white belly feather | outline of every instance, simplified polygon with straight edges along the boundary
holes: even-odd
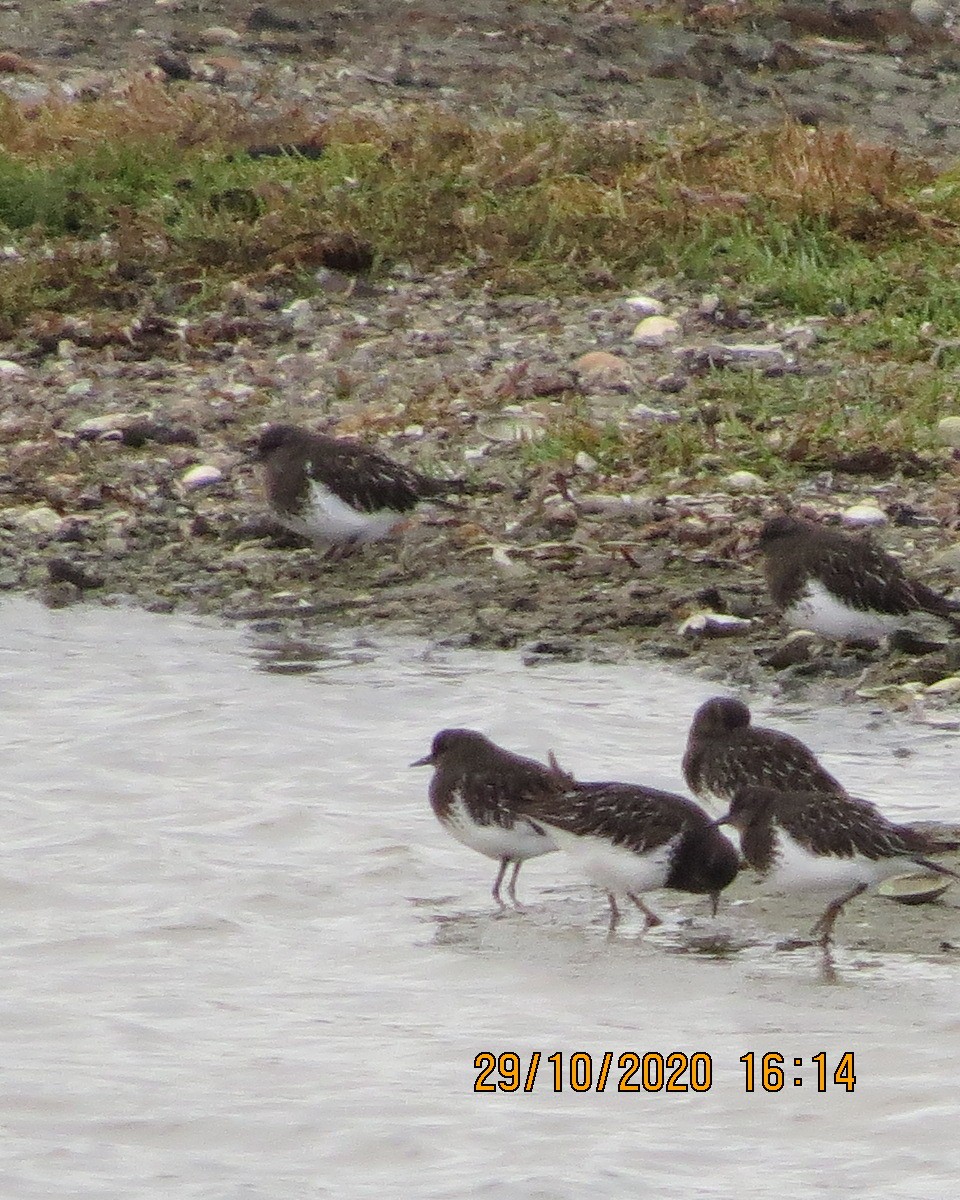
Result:
[[[550,852],[558,848],[553,838],[541,833],[523,818],[518,817],[510,829],[494,823],[481,825],[471,817],[458,795],[443,819],[443,824],[448,833],[462,843],[477,852],[493,859],[505,858],[523,860]]]
[[[286,514],[284,520],[289,528],[320,543],[329,544],[351,543],[362,544],[378,540],[386,536],[405,519],[402,514],[386,509],[371,513],[357,511],[321,483],[311,480],[309,486],[309,500],[301,515]]]
[[[559,848],[573,857],[589,880],[608,893],[623,895],[634,892],[639,893],[663,887],[669,872],[671,858],[676,838],[647,853],[639,854],[624,847],[614,845],[607,839],[589,835],[581,836],[550,826],[550,832]]]
[[[802,597],[784,612],[784,618],[792,626],[813,631],[826,637],[838,640],[875,640],[888,635],[904,625],[908,618],[859,610],[847,605],[827,590],[818,580],[808,580]]]
[[[778,853],[773,867],[765,878],[777,890],[789,892],[819,892],[838,898],[860,884],[872,886],[884,879],[902,873],[909,868],[909,860],[904,857],[884,858],[874,861],[860,854],[847,857],[835,855],[812,855],[781,829],[779,833]]]

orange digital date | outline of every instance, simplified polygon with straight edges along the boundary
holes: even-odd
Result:
[[[542,1085],[558,1093],[568,1088],[575,1092],[604,1092],[610,1082],[611,1089],[620,1092],[705,1092],[710,1090],[713,1080],[712,1057],[704,1052],[687,1053],[676,1051],[666,1053],[629,1051],[619,1054],[614,1067],[614,1052],[606,1051],[594,1061],[594,1055],[579,1051],[566,1055],[560,1051],[544,1056],[541,1051],[531,1051],[528,1061],[515,1052],[495,1053],[483,1050],[475,1056],[474,1067],[478,1071],[473,1088],[474,1092],[533,1092],[539,1076]]]

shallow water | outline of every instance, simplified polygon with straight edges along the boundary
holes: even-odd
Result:
[[[520,882],[530,913],[498,919],[491,912],[492,865],[445,837],[425,803],[426,773],[406,769],[441,725],[471,724],[520,752],[556,755],[581,776],[629,778],[677,789],[685,730],[694,706],[717,689],[704,680],[641,666],[520,666],[517,656],[431,651],[420,643],[332,636],[322,653],[217,626],[94,607],[51,612],[20,600],[0,605],[0,712],[4,734],[0,927],[4,981],[0,1027],[0,1196],[31,1198],[293,1200],[301,1197],[562,1200],[584,1197],[766,1197],[788,1185],[830,1196],[953,1197],[960,1172],[955,1072],[960,1053],[960,958],[919,953],[838,953],[836,985],[825,983],[810,952],[778,953],[762,941],[727,955],[687,954],[677,932],[606,941],[604,901],[566,872],[559,854],[526,865]],[[960,736],[854,706],[809,713],[758,704],[758,715],[805,738],[849,787],[877,799],[890,815],[956,818]],[[713,1059],[710,1090],[617,1092],[621,1052],[703,1052]],[[474,1094],[475,1055],[517,1051],[525,1074],[534,1050],[544,1054],[532,1092]],[[746,1092],[741,1054],[783,1052],[789,1081],[781,1092]],[[570,1090],[569,1054],[592,1054],[594,1083],[606,1050],[614,1063],[604,1092]],[[924,909],[935,935],[960,941],[956,907]],[[842,1052],[855,1052],[856,1091],[831,1083]],[[825,1050],[832,1080],[818,1093],[811,1055]],[[555,1093],[546,1057],[562,1051],[565,1088]],[[873,899],[873,921],[901,909]]]

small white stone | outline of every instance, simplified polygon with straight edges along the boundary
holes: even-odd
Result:
[[[714,637],[735,636],[743,633],[753,625],[751,619],[738,617],[728,614],[722,614],[711,612],[700,612],[692,615],[684,620],[677,629],[680,637],[691,637],[710,636]]]
[[[212,26],[200,31],[198,38],[207,45],[232,45],[238,43],[242,40],[242,35],[237,31],[231,28],[223,26]]]
[[[637,295],[626,298],[625,303],[631,307],[639,316],[654,316],[663,314],[664,310],[664,305],[659,301],[652,297],[643,295]]]
[[[0,359],[0,377],[9,378],[23,378],[28,375],[28,371],[19,364],[12,361],[13,360]]]
[[[960,692],[960,676],[955,675],[945,677],[931,684],[927,689],[927,694],[942,695],[952,695]]]
[[[731,473],[724,478],[723,482],[728,491],[744,493],[760,491],[766,487],[766,481],[761,477],[747,470],[740,470]]]
[[[722,349],[728,352],[735,361],[755,360],[777,364],[787,360],[781,345],[777,343],[730,343],[722,345]]]
[[[510,555],[508,547],[501,545],[495,545],[492,549],[491,554],[492,562],[503,575],[509,578],[520,578],[532,574],[532,569],[525,564],[514,560]]]
[[[578,470],[589,472],[595,471],[599,465],[596,459],[584,451],[579,451],[574,458],[574,464]]]
[[[679,411],[671,409],[661,409],[641,403],[634,406],[627,412],[626,417],[631,421],[641,425],[650,425],[664,423],[678,423],[682,417]]]
[[[948,416],[940,420],[937,425],[937,433],[941,440],[947,445],[956,448],[960,448],[960,416]]]
[[[849,527],[875,527],[887,524],[890,518],[876,505],[866,503],[853,506],[841,514],[842,523]]]
[[[207,464],[202,464],[189,469],[181,478],[181,484],[187,491],[213,485],[222,481],[224,477],[222,472],[217,467]]]
[[[302,332],[312,327],[315,323],[315,316],[313,308],[309,300],[303,299],[298,299],[284,307],[281,312],[286,319],[290,329],[295,332]]]
[[[665,346],[679,337],[681,330],[679,323],[674,319],[662,316],[650,316],[639,322],[633,332],[632,338],[637,345],[654,348]]]
[[[91,439],[101,437],[117,431],[121,431],[138,419],[149,419],[150,413],[115,412],[95,417],[89,418],[79,423],[74,431],[75,435],[82,438]]]
[[[927,26],[943,25],[945,20],[945,10],[943,5],[936,0],[912,0],[910,7],[910,14],[917,23]]]
[[[718,294],[707,293],[702,295],[698,307],[698,315],[705,317],[713,317],[720,307],[721,300]]]

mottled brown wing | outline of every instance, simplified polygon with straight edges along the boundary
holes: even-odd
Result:
[[[469,772],[461,777],[457,788],[470,815],[479,824],[495,824],[509,829],[519,816],[526,816],[543,802],[548,802],[561,793],[561,786],[551,770],[534,762],[522,766],[515,762],[509,773],[492,770],[478,770]]]
[[[683,762],[685,776],[690,787],[696,794],[713,793],[730,798],[741,788],[748,786],[762,786],[784,791],[805,791],[845,795],[845,789],[818,761],[809,749],[799,740],[788,734],[751,727],[740,731],[723,743],[708,742],[689,751]]]
[[[817,561],[817,572],[828,590],[842,595],[856,608],[904,616],[918,610],[928,611],[936,615],[948,615],[954,611],[954,604],[921,583],[908,578],[897,561],[867,538],[849,538],[841,545],[823,547]]]
[[[431,479],[364,446],[338,443],[329,454],[318,452],[311,455],[307,468],[310,477],[324,484],[354,508],[371,513],[386,509],[400,513],[409,512],[421,500],[432,497],[441,497],[448,492],[463,490],[463,481]]]
[[[630,784],[597,782],[580,784],[527,809],[525,814],[546,824],[580,836],[596,836],[639,853],[659,847],[685,829],[709,824],[710,817],[691,800],[671,793]]]
[[[930,850],[930,843],[923,835],[889,821],[868,801],[851,797],[796,795],[787,794],[777,799],[773,811],[773,817],[777,824],[797,841],[817,854],[849,858],[858,853],[872,860],[899,855],[910,857]]]

